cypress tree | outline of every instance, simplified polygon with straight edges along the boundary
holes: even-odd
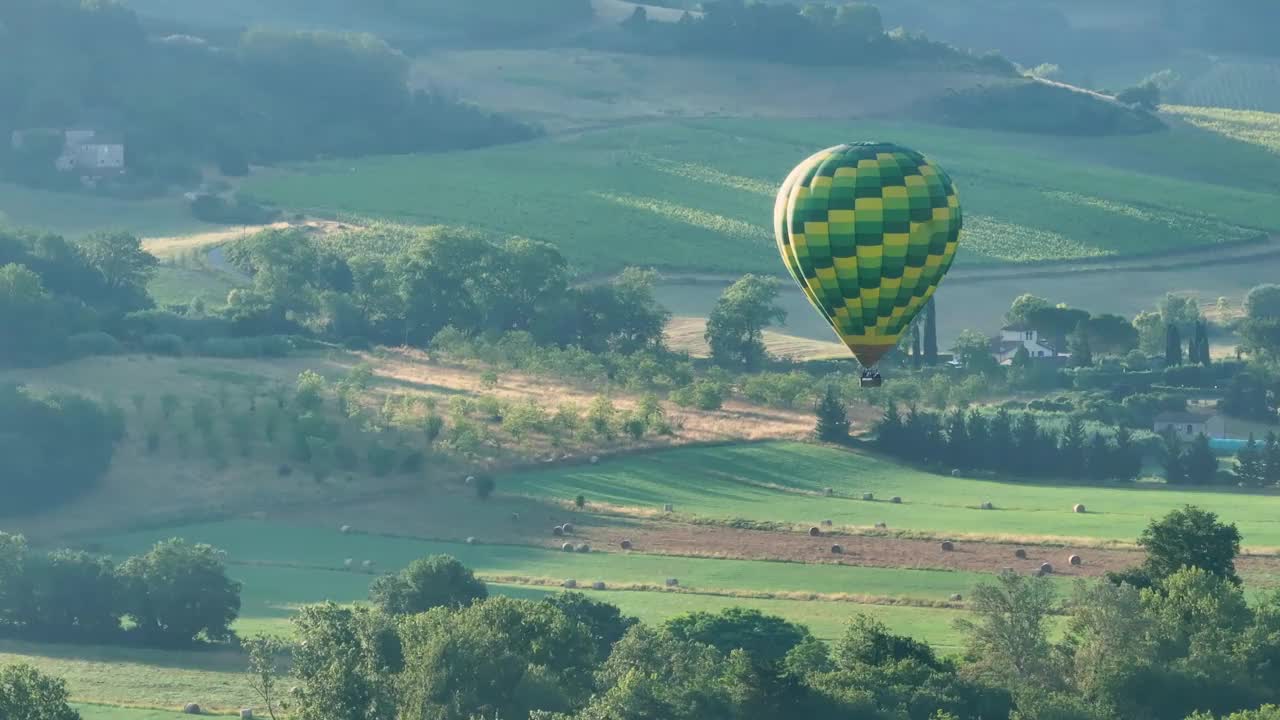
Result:
[[[1208,485],[1215,483],[1218,466],[1217,458],[1213,453],[1206,435],[1202,433],[1193,440],[1185,456],[1185,472],[1190,483],[1200,485]]]
[[[1065,472],[1073,479],[1079,479],[1085,471],[1085,442],[1083,424],[1079,418],[1073,416],[1069,420],[1060,440],[1058,448],[1060,469]]]
[[[1092,480],[1099,481],[1112,477],[1114,465],[1111,445],[1101,433],[1095,431],[1085,452],[1085,470],[1088,477]]]
[[[921,354],[921,335],[918,323],[912,323],[911,328],[912,339],[911,352],[911,365],[913,369],[918,370],[921,368],[922,359]]]
[[[1077,367],[1091,367],[1093,363],[1093,357],[1087,333],[1082,323],[1069,338],[1068,347],[1071,354],[1071,365]]]
[[[938,349],[935,300],[931,297],[925,307],[925,323],[923,343],[923,359],[926,366],[936,366],[938,361]]]
[[[1182,351],[1181,338],[1176,326],[1177,325],[1169,324],[1166,331],[1166,341],[1165,364],[1170,367],[1182,364]]]
[[[1263,472],[1266,483],[1270,485],[1280,484],[1280,438],[1275,431],[1268,433],[1263,453]]]
[[[1018,418],[1014,426],[1014,445],[1015,451],[1011,469],[1022,474],[1033,475],[1040,468],[1040,463],[1049,459],[1041,456],[1040,451],[1041,438],[1038,424],[1033,415],[1029,413],[1023,413]]]
[[[1117,430],[1115,440],[1116,444],[1112,474],[1117,478],[1129,480],[1137,478],[1141,472],[1142,468],[1141,450],[1133,443],[1131,430],[1121,425]]]
[[[1184,452],[1180,441],[1175,433],[1169,432],[1165,434],[1164,461],[1165,478],[1167,483],[1171,485],[1178,485],[1185,484],[1188,480],[1183,459]]]
[[[956,409],[946,417],[946,457],[948,464],[955,468],[965,468],[969,467],[968,457],[969,453],[969,441],[965,414],[963,410]]]
[[[1209,355],[1209,341],[1207,335],[1207,330],[1204,321],[1197,321],[1195,328],[1193,341],[1193,348],[1189,359],[1193,362],[1208,366],[1211,361]]]
[[[816,434],[821,441],[839,443],[848,441],[849,425],[846,408],[835,387],[832,385],[827,387],[826,392],[815,408],[815,413],[817,417]]]
[[[1261,487],[1266,484],[1266,480],[1263,451],[1259,447],[1252,432],[1245,446],[1240,449],[1236,456],[1236,467],[1235,472],[1240,482],[1249,487]]]
[[[1009,469],[1014,458],[1014,445],[1012,419],[1008,410],[1001,407],[989,424],[986,458],[986,463],[988,467],[995,470],[1004,471]]]
[[[897,455],[902,447],[902,438],[904,431],[903,421],[895,402],[891,400],[887,405],[885,413],[875,426],[877,446],[884,452]]]

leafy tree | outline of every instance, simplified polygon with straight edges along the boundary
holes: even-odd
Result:
[[[763,335],[764,327],[784,321],[787,313],[775,303],[778,293],[777,282],[770,278],[746,275],[724,291],[709,317],[705,337],[710,346],[712,358],[721,365],[755,369],[763,363],[766,357]]]
[[[996,369],[996,362],[991,352],[989,339],[982,333],[971,330],[963,330],[955,340],[952,349],[956,359],[963,363],[966,368],[983,372],[987,372]]]
[[[1156,84],[1148,82],[1127,89],[1119,93],[1115,98],[1119,101],[1130,105],[1134,105],[1148,111],[1153,111],[1157,109],[1160,103],[1160,89]]]
[[[1167,325],[1165,334],[1166,338],[1165,363],[1169,368],[1183,364],[1183,353],[1180,333],[1176,325],[1170,324]]]
[[[1135,316],[1133,323],[1138,332],[1138,348],[1147,355],[1156,355],[1165,351],[1166,347],[1166,324],[1158,312],[1144,311]]]
[[[543,601],[550,604],[566,615],[569,619],[583,624],[595,640],[597,657],[606,658],[615,644],[620,641],[629,629],[639,623],[636,618],[624,616],[618,608],[610,604],[594,600],[582,593],[574,592],[549,594]]]
[[[1208,438],[1202,433],[1192,440],[1185,454],[1184,463],[1187,479],[1190,484],[1206,485],[1215,483],[1217,478],[1218,462],[1210,446]]]
[[[714,647],[699,643],[683,642],[667,632],[640,625],[632,628],[617,645],[597,675],[599,693],[580,714],[581,720],[644,720],[648,718],[663,718],[667,720],[701,720],[732,717],[734,703],[724,679],[727,673],[723,657]]]
[[[397,717],[397,707],[394,674],[404,666],[401,642],[389,617],[365,607],[343,607],[329,603],[303,607],[293,619],[296,640],[292,654],[293,672],[300,682],[300,692],[295,695],[296,716],[305,720],[347,720]]]
[[[1116,468],[1113,451],[1107,439],[1100,432],[1094,432],[1085,451],[1085,473],[1091,480],[1100,481],[1112,477]]]
[[[145,555],[131,558],[118,569],[123,595],[122,609],[136,622],[137,629],[148,643],[158,645],[186,645],[201,637],[210,641],[228,640],[232,634],[230,626],[240,611],[240,583],[228,579],[222,562],[213,546],[202,544],[191,545],[177,538],[158,543]]]
[[[1123,355],[1139,347],[1139,330],[1125,318],[1114,314],[1102,314],[1090,318],[1085,325],[1088,343],[1094,351],[1110,355]]]
[[[965,412],[960,409],[955,409],[948,414],[945,419],[946,436],[945,457],[947,463],[956,468],[970,468],[970,457],[972,449],[967,424],[967,418]]]
[[[842,636],[833,649],[833,657],[838,666],[850,668],[862,665],[884,666],[906,661],[914,661],[923,666],[941,670],[944,666],[930,646],[910,637],[891,634],[882,622],[860,612],[850,620]]]
[[[1067,609],[1069,614],[1064,639],[1059,647],[1064,656],[1072,684],[1086,700],[1114,705],[1119,700],[1123,700],[1124,678],[1149,664],[1154,645],[1151,635],[1152,622],[1144,609],[1140,590],[1130,585],[1076,581]]]
[[[1180,336],[1188,336],[1193,333],[1195,325],[1202,320],[1202,314],[1197,301],[1193,296],[1177,295],[1170,293],[1160,303],[1159,312],[1166,325],[1171,324],[1176,325]]]
[[[981,583],[972,590],[970,603],[974,619],[959,619],[955,626],[965,634],[966,655],[971,659],[974,673],[1003,687],[1015,689],[1055,686],[1048,635],[1049,620],[1056,611],[1058,603],[1054,586],[1047,578],[1021,575],[1011,572],[1003,572],[994,581]]]
[[[1218,409],[1230,416],[1263,422],[1274,422],[1276,418],[1276,409],[1273,404],[1274,400],[1262,378],[1254,372],[1246,370],[1234,374],[1229,381],[1224,397],[1218,404]]]
[[[1090,317],[1089,313],[1083,310],[1069,308],[1065,304],[1052,307],[1035,309],[1028,314],[1028,322],[1041,336],[1045,337],[1057,352],[1062,352],[1067,346],[1067,336],[1083,323],[1087,322]]]
[[[1122,426],[1117,429],[1115,437],[1115,451],[1113,467],[1114,476],[1121,479],[1136,479],[1142,471],[1142,450],[1133,443],[1132,432],[1126,427]]]
[[[138,237],[122,232],[102,232],[89,235],[81,242],[80,246],[88,265],[100,273],[107,289],[132,301],[125,304],[132,309],[151,305],[146,293],[146,284],[154,274],[158,261],[155,257],[143,249]]]
[[[487,586],[456,559],[447,555],[435,555],[415,560],[398,573],[382,575],[370,586],[370,602],[387,614],[398,615],[420,613],[439,606],[454,607],[466,605],[488,596]]]
[[[828,387],[823,397],[815,407],[815,413],[817,417],[817,424],[815,432],[818,438],[824,442],[842,443],[848,440],[850,424],[847,415],[847,409],[834,385]]]
[[[1084,430],[1083,424],[1078,416],[1072,416],[1069,420],[1060,440],[1059,447],[1059,465],[1071,478],[1078,479],[1083,476],[1086,469],[1086,454]]]
[[[1184,567],[1195,567],[1238,584],[1240,580],[1235,571],[1234,560],[1240,550],[1240,534],[1234,525],[1221,524],[1214,513],[1190,505],[1181,509],[1172,511],[1160,519],[1152,522],[1139,537],[1138,543],[1148,554],[1143,568],[1152,580],[1160,581]]]
[[[1086,325],[1082,323],[1068,339],[1068,350],[1071,354],[1071,364],[1076,367],[1091,367],[1093,363],[1093,355],[1090,343],[1090,335]]]
[[[1007,325],[1014,326],[1031,324],[1031,316],[1034,312],[1047,310],[1053,307],[1049,300],[1030,294],[1023,294],[1014,299],[1009,310],[1005,312],[1004,318]]]
[[[282,671],[279,659],[289,648],[286,642],[275,636],[258,635],[242,639],[242,648],[248,657],[248,676],[249,686],[262,702],[271,720],[277,720],[277,710],[284,711],[289,707],[287,697],[282,698],[279,683]]]
[[[1177,435],[1171,431],[1164,435],[1164,466],[1166,482],[1171,485],[1184,484],[1188,482],[1188,477],[1184,457],[1185,451]]]
[[[45,675],[30,665],[22,664],[0,666],[0,718],[7,720],[80,720],[80,715],[68,704],[69,696],[65,681]]]
[[[21,585],[26,595],[18,618],[31,636],[46,640],[74,640],[84,642],[115,641],[120,632],[122,612],[119,605],[120,588],[111,563],[84,553],[64,550],[52,552],[43,557],[33,556],[26,561]]]
[[[759,666],[776,669],[789,651],[811,637],[807,628],[789,622],[779,617],[766,615],[756,610],[734,607],[716,613],[692,612],[672,618],[664,624],[664,628],[678,639],[711,645],[726,654],[736,649],[745,650]]]
[[[1275,355],[1280,352],[1280,284],[1265,284],[1253,288],[1246,297],[1244,306],[1245,316],[1240,325],[1240,331],[1246,346],[1251,352]]]

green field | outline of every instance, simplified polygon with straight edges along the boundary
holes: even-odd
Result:
[[[329,599],[347,601],[363,596],[371,575],[341,571],[343,559],[373,560],[380,571],[402,568],[416,558],[439,553],[450,554],[481,575],[561,580],[570,577],[584,584],[602,580],[609,584],[662,586],[667,577],[679,578],[681,586],[690,591],[740,591],[750,593],[815,593],[891,597],[922,601],[945,601],[951,593],[967,593],[983,575],[961,572],[701,558],[605,552],[578,554],[526,546],[465,544],[371,535],[343,535],[332,529],[288,526],[241,519],[134,533],[103,539],[103,546],[118,556],[143,550],[158,540],[178,535],[192,542],[206,542],[226,551],[228,561],[236,564],[235,573],[245,581],[245,605],[270,615],[274,609]],[[306,566],[299,568],[244,565],[248,563]],[[335,571],[317,573],[310,568]]]
[[[1208,131],[1239,141],[1253,144],[1270,152],[1280,154],[1280,113],[1229,109],[1216,107],[1200,107],[1171,105],[1161,108],[1166,112],[1177,116],[1190,124]]]
[[[563,499],[582,493],[590,501],[654,509],[671,502],[679,513],[711,518],[807,523],[827,517],[839,525],[868,526],[885,521],[891,530],[1021,537],[1069,537],[1132,542],[1151,519],[1185,504],[1197,504],[1238,525],[1247,546],[1280,548],[1280,498],[1274,494],[1172,490],[1160,486],[1063,486],[957,478],[916,471],[872,456],[802,444],[780,443],[733,447],[681,449],[646,456],[605,461],[596,466],[532,472],[499,478],[500,491]],[[1083,502],[1090,512],[1078,515],[1071,511],[1074,504]],[[839,498],[821,497],[822,489],[834,487]],[[992,501],[997,509],[989,512],[977,508],[984,501]],[[861,493],[872,492],[879,500],[864,503]],[[894,494],[903,498],[903,505],[885,502]]]
[[[80,713],[82,720],[183,720],[190,717],[177,711],[134,708],[95,704],[77,704],[73,703],[73,707]]]
[[[416,224],[450,224],[547,240],[558,244],[576,265],[587,271],[614,270],[625,264],[644,264],[684,270],[775,271],[777,262],[770,233],[773,187],[795,163],[817,148],[853,139],[876,138],[907,144],[933,156],[956,177],[966,208],[967,232],[960,263],[1025,262],[1162,252],[1259,237],[1260,231],[1280,229],[1280,207],[1271,200],[1280,189],[1280,159],[1241,141],[1187,125],[1152,135],[1121,138],[1047,138],[916,125],[821,121],[703,120],[622,127],[485,150],[424,156],[397,156],[304,165],[291,172],[251,178],[244,185],[246,192],[289,208],[396,220]]]
[[[217,227],[194,219],[190,215],[182,198],[164,198],[141,201],[128,201],[105,198],[83,193],[62,193],[26,188],[0,182],[0,223],[41,229],[72,237],[78,237],[97,230],[123,230],[140,235],[168,235],[206,231]]]

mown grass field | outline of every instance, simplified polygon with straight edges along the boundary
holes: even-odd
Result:
[[[0,224],[34,228],[75,238],[99,230],[123,230],[140,235],[166,235],[207,231],[218,227],[194,219],[190,215],[181,196],[139,201],[118,200],[81,193],[62,193],[27,188],[7,183],[0,183]]]
[[[817,148],[853,139],[876,138],[907,144],[932,156],[952,173],[962,190],[968,230],[960,263],[1015,263],[1174,251],[1257,237],[1261,230],[1280,230],[1280,207],[1271,201],[1280,188],[1280,159],[1246,143],[1187,125],[1140,137],[1088,139],[1048,138],[903,124],[753,119],[674,122],[623,127],[498,148],[428,156],[399,156],[303,165],[290,172],[250,178],[243,187],[253,195],[293,209],[382,218],[417,224],[452,224],[497,233],[518,234],[557,243],[577,266],[588,271],[615,270],[628,263],[684,270],[775,272],[777,262],[770,231],[774,187],[796,162]]]
[[[662,586],[666,578],[678,577],[683,588],[693,591],[740,591],[750,593],[806,593],[862,595],[924,601],[945,601],[951,593],[966,593],[983,576],[977,573],[684,557],[614,552],[570,553],[528,546],[468,544],[371,535],[342,535],[335,529],[284,525],[252,520],[233,520],[134,533],[102,539],[103,547],[119,556],[143,551],[157,540],[177,535],[193,542],[206,542],[226,551],[229,562],[300,566],[340,571],[345,558],[374,561],[376,571],[399,569],[418,557],[440,553],[452,555],[482,576],[560,580],[572,578],[585,585],[600,579],[608,584]],[[328,599],[349,600],[362,595],[372,576],[361,573],[313,573],[282,567],[236,567],[236,573],[244,576],[246,605],[269,609]]]
[[[1246,546],[1280,548],[1280,495],[1167,489],[1162,486],[1063,486],[957,478],[917,471],[872,456],[802,444],[778,443],[734,447],[681,449],[635,458],[614,459],[597,465],[511,475],[498,480],[503,492],[567,499],[581,493],[593,502],[652,509],[672,502],[677,512],[700,517],[802,523],[828,517],[838,525],[869,527],[885,521],[891,530],[1013,538],[1087,538],[1099,541],[1132,542],[1150,520],[1185,504],[1197,504],[1238,525]],[[834,487],[839,497],[827,498],[821,494],[825,487]],[[1073,504],[1084,503],[1090,512],[1073,514]],[[862,492],[873,492],[877,500],[869,503],[860,499]],[[983,501],[993,501],[996,511],[977,509]],[[887,498],[901,495],[904,504],[889,504]]]
[[[1181,105],[1166,105],[1161,109],[1165,112],[1177,116],[1189,124],[1232,139],[1253,144],[1270,152],[1280,154],[1280,113],[1232,109],[1217,107],[1200,107]]]

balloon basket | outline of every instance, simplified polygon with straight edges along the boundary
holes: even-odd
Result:
[[[877,373],[869,371],[863,373],[860,379],[860,388],[878,388],[882,386],[883,382],[882,377]]]

